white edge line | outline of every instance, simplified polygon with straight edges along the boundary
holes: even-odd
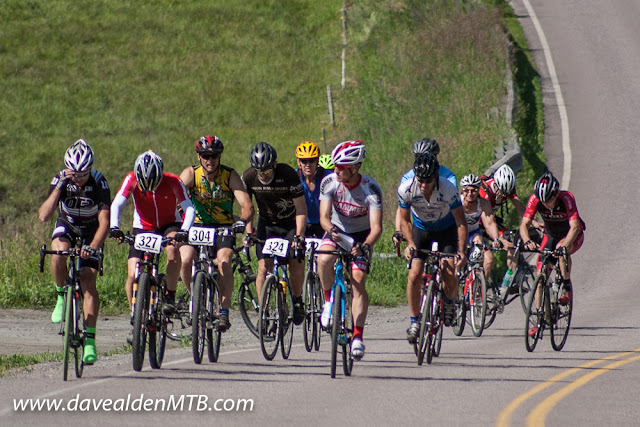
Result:
[[[553,87],[561,121],[562,135],[563,161],[563,174],[560,187],[564,190],[568,190],[570,184],[571,174],[572,154],[571,152],[568,119],[565,104],[548,43],[536,14],[528,0],[522,0],[533,23],[541,43],[545,57],[545,59]]]

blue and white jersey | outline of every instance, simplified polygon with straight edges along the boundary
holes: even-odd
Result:
[[[438,186],[434,189],[430,199],[427,201],[420,190],[420,186],[417,180],[404,180],[400,185],[398,189],[398,203],[401,209],[410,209],[412,216],[414,226],[422,230],[433,232],[442,231],[456,224],[455,219],[451,212],[456,208],[462,205],[457,187],[449,181],[440,177]]]
[[[454,186],[458,187],[457,179],[454,173],[449,169],[441,165],[439,167],[439,177],[443,179],[450,181]],[[407,180],[413,180],[415,174],[413,168],[412,168],[402,176],[401,183]]]

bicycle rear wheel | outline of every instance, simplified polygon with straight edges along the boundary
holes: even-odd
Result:
[[[218,329],[217,324],[214,320],[221,309],[221,298],[218,286],[217,280],[212,278],[204,293],[207,304],[205,312],[205,321],[208,361],[214,363],[218,361],[220,350],[222,332]]]
[[[166,317],[163,312],[163,292],[166,288],[166,275],[160,274],[157,279],[158,283],[156,287],[156,296],[152,306],[149,301],[150,311],[153,311],[153,317],[150,319],[151,325],[148,329],[149,358],[150,364],[153,369],[160,369],[163,361],[166,344],[167,333],[166,328]]]
[[[149,274],[142,271],[138,277],[137,289],[136,294],[134,313],[132,348],[133,370],[140,371],[143,366],[145,354],[147,334],[147,322],[149,310],[149,299],[150,279]]]
[[[342,289],[340,286],[335,286],[331,316],[331,378],[335,378],[337,365],[337,352],[340,328]]]
[[[526,313],[527,305],[527,300],[526,295],[532,292],[535,282],[535,278],[533,268],[530,266],[526,266],[520,268],[521,273],[516,277],[516,282],[520,299],[521,304],[524,312]]]
[[[444,311],[443,304],[444,306],[443,294],[441,291],[437,291],[435,296],[434,307],[435,311],[434,313],[434,317],[437,327],[437,329],[434,334],[432,347],[430,353],[428,349],[427,358],[427,363],[431,363],[433,356],[438,357],[440,353],[442,341],[443,332],[444,328],[443,323],[443,315]]]
[[[279,304],[281,312],[280,316],[281,322],[281,338],[280,342],[283,359],[288,359],[291,351],[292,345],[294,327],[293,318],[293,298],[290,286],[287,284],[280,283],[281,292],[279,292]],[[283,287],[286,286],[286,291]]]
[[[72,341],[74,329],[73,326],[73,294],[74,290],[72,285],[67,284],[65,287],[64,301],[63,314],[64,312],[63,339],[63,380],[67,382],[68,376],[68,369],[70,354],[72,346]]]
[[[354,326],[352,307],[352,294],[349,292],[345,294],[345,301],[344,336],[343,335],[344,343],[342,347],[342,353],[343,371],[346,376],[350,376],[352,371],[354,359],[351,354],[351,349],[353,340]]]
[[[278,290],[279,284],[275,276],[269,274],[263,285],[261,302],[260,307],[260,314],[258,326],[260,343],[262,352],[266,360],[273,360],[278,348],[280,337],[280,324],[278,304]]]
[[[305,348],[308,353],[312,351],[315,339],[315,335],[317,332],[317,327],[314,322],[315,318],[314,313],[314,302],[315,296],[313,286],[313,272],[309,270],[306,273],[303,285],[303,300],[305,312],[305,315],[303,323],[303,335]]]
[[[425,354],[430,353],[433,339],[433,334],[432,330],[434,326],[434,312],[433,308],[435,295],[433,289],[435,286],[434,280],[430,280],[428,284],[428,289],[423,301],[421,315],[418,343],[418,352],[417,356],[418,360],[418,365],[421,366],[424,360]]]
[[[473,280],[470,291],[470,303],[471,325],[474,336],[479,337],[481,336],[484,328],[485,322],[487,303],[487,292],[485,280],[482,271],[473,271]]]
[[[551,343],[554,350],[559,351],[563,348],[566,342],[569,332],[572,313],[573,299],[573,292],[569,290],[569,301],[565,304],[561,304],[558,302],[550,303],[551,307],[552,323],[550,327],[550,333]],[[567,292],[565,283],[561,283],[558,294],[560,296]],[[561,278],[557,278],[558,281]]]
[[[496,317],[502,303],[500,293],[494,282],[492,281],[486,285],[487,293],[487,307],[484,328],[485,329],[489,328],[493,323]],[[486,278],[485,281],[486,284]]]
[[[314,337],[314,347],[315,351],[319,351],[320,346],[321,342],[322,331],[321,326],[321,317],[324,301],[325,303],[325,296],[320,282],[318,277],[316,275],[313,288],[315,296],[314,298],[313,319],[314,326],[315,330]]]
[[[532,352],[535,348],[544,328],[544,309],[545,305],[543,288],[546,284],[545,278],[542,275],[537,281],[534,289],[530,292],[530,296],[525,317],[525,345],[528,352]],[[537,308],[535,295],[536,293],[535,289],[538,289],[542,294],[541,303],[540,308]]]
[[[238,307],[242,318],[249,331],[259,339],[259,334],[257,326],[260,318],[258,296],[255,283],[256,275],[252,274],[241,283],[238,295]]]
[[[194,363],[197,364],[201,364],[204,352],[207,327],[207,322],[204,290],[205,288],[205,273],[202,271],[197,271],[192,289],[192,348]]]
[[[464,282],[462,282],[458,294],[458,298],[456,304],[456,316],[455,323],[452,327],[454,335],[461,336],[464,330],[466,322],[466,318],[467,308],[465,303],[464,286]]]

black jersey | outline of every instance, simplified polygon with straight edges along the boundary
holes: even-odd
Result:
[[[58,214],[61,219],[81,229],[88,228],[92,228],[98,226],[98,215],[100,210],[109,210],[111,202],[109,185],[105,177],[98,171],[92,170],[89,178],[84,186],[80,187],[71,180],[62,188],[58,206]],[[64,176],[64,171],[60,171],[53,179],[49,190],[49,194],[53,191],[62,176]]]

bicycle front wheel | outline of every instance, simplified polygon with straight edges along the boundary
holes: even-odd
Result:
[[[81,378],[83,373],[84,365],[83,359],[85,342],[85,338],[84,333],[86,329],[84,321],[83,306],[83,298],[82,294],[76,294],[74,299],[74,316],[75,320],[74,325],[74,333],[73,342],[75,361],[75,373],[77,378]],[[78,289],[82,289],[79,286]]]
[[[321,326],[321,317],[324,301],[325,303],[325,296],[319,279],[316,274],[313,288],[315,296],[313,300],[314,304],[313,309],[313,317],[312,315],[315,330],[314,337],[314,347],[315,351],[319,351],[321,340],[322,333]]]
[[[149,299],[150,279],[149,274],[142,271],[138,277],[136,296],[134,303],[134,318],[133,327],[132,348],[133,370],[140,371],[143,366],[145,354],[147,334],[147,322],[149,310]]]
[[[259,339],[258,327],[257,329],[260,314],[259,311],[259,302],[255,283],[256,275],[254,274],[244,280],[240,286],[238,294],[238,308],[245,324],[251,333]]]
[[[516,278],[516,284],[517,284],[520,301],[524,312],[526,313],[528,299],[527,301],[526,295],[532,292],[535,283],[535,279],[534,272],[532,267],[528,266],[528,267],[521,268],[521,272]]]
[[[546,284],[545,278],[541,275],[538,279],[534,288],[530,293],[529,302],[527,306],[527,310],[525,316],[525,345],[528,352],[532,352],[535,348],[544,327],[544,293],[543,289]],[[542,294],[540,308],[537,307],[536,298],[536,289]]]
[[[278,290],[279,284],[275,276],[269,275],[263,285],[261,302],[259,312],[260,314],[258,326],[260,343],[262,352],[266,360],[273,360],[278,348],[280,337],[280,325],[278,301]]]
[[[481,336],[484,328],[487,304],[486,283],[482,271],[473,271],[474,276],[470,291],[470,301],[471,325],[474,336],[479,337]]]
[[[148,331],[149,358],[152,369],[160,369],[163,362],[167,336],[166,325],[167,321],[162,309],[163,305],[163,290],[167,289],[166,284],[166,275],[160,274],[157,279],[159,284],[156,288],[157,289],[155,299],[152,308],[150,300],[150,312],[153,311],[153,317],[150,318],[151,326]]]
[[[63,380],[67,382],[68,376],[68,368],[73,335],[74,330],[73,325],[73,286],[68,285],[65,287],[64,302],[64,309],[63,311],[64,315],[63,338]]]
[[[454,335],[461,336],[464,330],[466,322],[466,316],[467,308],[465,303],[464,286],[464,280],[460,287],[456,304],[456,316],[455,323],[452,327]]]
[[[314,302],[315,296],[313,286],[313,280],[314,273],[309,270],[306,273],[303,285],[303,304],[304,302],[305,315],[303,323],[303,335],[305,348],[308,353],[312,351],[315,339],[315,335],[317,332],[317,328],[314,322]]]
[[[205,273],[202,271],[197,271],[195,277],[192,289],[192,345],[193,359],[195,364],[201,364],[204,352],[206,332],[207,330],[207,321],[205,299]]]
[[[428,284],[428,289],[423,301],[421,315],[418,343],[418,365],[421,366],[427,353],[431,353],[431,349],[433,338],[433,331],[435,323],[434,311],[433,309],[435,296],[433,289],[435,286],[434,280],[430,280]]]
[[[211,279],[210,286],[206,287],[205,296],[205,300],[207,303],[205,318],[206,318],[206,337],[208,360],[213,363],[218,361],[220,350],[222,332],[218,329],[217,324],[214,325],[214,320],[221,309],[221,298],[217,282],[215,279]]]
[[[352,309],[352,293],[348,292],[345,294],[344,333],[344,344],[342,347],[342,352],[343,370],[346,377],[351,375],[354,360],[351,354],[351,346],[353,341],[354,325]]]
[[[561,282],[558,294],[560,296],[567,294],[568,296],[568,300],[566,304],[561,304],[557,301],[551,304],[552,323],[550,327],[550,333],[551,343],[554,350],[559,351],[564,347],[568,336],[570,325],[572,312],[573,298],[573,291],[567,290],[565,284]],[[558,281],[561,278],[557,278]]]
[[[291,351],[292,345],[294,325],[293,320],[293,312],[294,310],[291,290],[288,284],[280,283],[279,301],[281,325],[280,326],[281,337],[280,342],[283,359],[288,359]]]
[[[443,305],[444,305],[443,293],[441,291],[437,291],[435,296],[434,307],[435,310],[434,317],[436,319],[437,329],[434,335],[432,349],[431,353],[436,357],[438,357],[440,353],[442,341],[443,332],[444,328],[443,323],[443,318],[442,318],[444,311]],[[427,362],[430,363],[432,358],[428,352],[427,355]]]
[[[342,291],[341,286],[335,286],[331,318],[331,378],[335,378],[337,366],[337,353],[339,337],[340,327]]]

